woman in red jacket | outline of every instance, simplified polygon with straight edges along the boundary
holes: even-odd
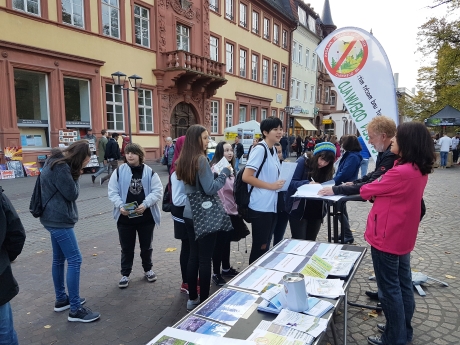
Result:
[[[410,254],[415,245],[421,214],[420,204],[428,178],[428,174],[432,172],[435,156],[430,134],[424,124],[415,122],[402,123],[397,130],[397,136],[392,139],[391,152],[399,156],[393,168],[372,183],[361,186],[360,193],[363,198],[375,202],[369,214],[365,234],[365,238],[372,247],[371,252],[375,274],[379,291],[379,298],[386,317],[386,324],[377,324],[378,330],[384,333],[380,336],[374,336],[368,337],[368,343],[378,345],[382,344],[403,345],[412,341],[413,333],[411,322],[415,307],[411,275]]]

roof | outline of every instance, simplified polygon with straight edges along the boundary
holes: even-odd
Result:
[[[335,26],[335,24],[333,23],[331,11],[330,7],[329,0],[325,0],[323,10],[321,17],[321,22],[322,20],[323,25],[328,26]]]
[[[430,117],[431,118],[460,118],[460,111],[453,107],[449,105],[446,105],[445,107]]]
[[[237,133],[238,129],[249,130],[254,130],[255,135],[256,134],[261,134],[260,127],[260,123],[254,120],[250,120],[252,121],[245,122],[240,124],[225,128],[224,131],[226,133],[230,132],[231,133]]]
[[[288,0],[264,0],[264,2],[275,9],[282,15],[290,20],[294,22],[298,22],[297,10],[294,1]]]

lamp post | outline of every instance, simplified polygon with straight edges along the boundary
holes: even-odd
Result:
[[[138,89],[142,82],[142,77],[134,74],[128,78],[129,83],[130,87],[124,88],[124,84],[126,80],[126,74],[119,71],[111,74],[114,84],[121,87],[121,89],[126,91],[127,98],[128,116],[128,127],[129,139],[132,143],[131,117],[130,110],[130,102],[129,91],[134,91],[134,92]]]
[[[291,127],[291,120],[290,116],[293,112],[294,111],[294,107],[288,106],[287,105],[284,109],[285,113],[286,112],[288,123],[288,129],[291,128],[293,128],[293,122]],[[289,134],[290,136],[290,133],[288,133]],[[287,131],[289,132],[289,130]]]
[[[344,116],[342,117],[343,127],[343,135],[347,134],[345,133],[346,131],[345,123],[346,123],[348,118]]]

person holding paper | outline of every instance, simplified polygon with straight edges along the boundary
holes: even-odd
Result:
[[[244,222],[238,214],[237,206],[233,196],[233,187],[235,179],[233,174],[227,177],[227,178],[223,187],[217,191],[220,200],[221,200],[226,213],[230,216],[234,230],[230,232],[224,232],[222,231],[217,233],[216,243],[212,259],[213,263],[213,273],[212,280],[218,287],[227,284],[223,276],[233,277],[240,273],[230,266],[230,248],[231,238],[236,229],[237,226],[245,226]],[[232,145],[222,140],[217,146],[211,163],[211,170],[217,174],[221,172],[215,169],[223,158],[226,166],[230,165],[233,169],[235,164],[235,158]]]
[[[331,180],[333,176],[333,165],[335,161],[336,150],[335,145],[329,142],[324,142],[316,145],[313,154],[309,151],[297,160],[297,166],[287,192],[285,199],[285,209],[289,216],[289,220],[292,236],[295,239],[308,240],[315,241],[324,217],[324,212],[323,201],[319,200],[311,200],[304,198],[291,198],[300,186],[311,183],[321,183]]]
[[[362,149],[357,137],[353,135],[348,135],[343,137],[342,146],[345,152],[340,161],[338,167],[336,174],[334,177],[335,185],[337,186],[349,181],[353,181],[357,179],[360,166],[362,159],[360,152]],[[354,240],[350,227],[346,204],[343,207],[341,220],[342,228],[344,232],[344,244],[352,244]]]
[[[121,249],[121,278],[118,284],[119,288],[124,288],[128,287],[130,280],[129,276],[132,271],[137,232],[139,240],[140,252],[145,279],[149,282],[153,282],[158,279],[153,269],[152,256],[153,250],[152,246],[154,226],[160,225],[161,213],[158,203],[162,200],[163,192],[163,187],[158,175],[148,165],[144,164],[145,152],[139,144],[130,143],[125,146],[125,155],[127,162],[121,165],[111,177],[108,186],[108,196],[114,207],[113,216],[116,221]],[[128,205],[132,205],[132,210],[128,210]]]
[[[382,336],[374,336],[368,337],[368,343],[376,345],[403,345],[412,341],[413,333],[411,322],[415,308],[410,262],[410,254],[415,245],[421,214],[420,205],[428,179],[428,174],[432,173],[435,160],[435,155],[429,131],[424,124],[416,122],[408,122],[398,126],[397,133],[391,142],[391,152],[398,157],[393,168],[373,182],[361,187],[360,194],[363,199],[373,201],[373,206],[368,216],[365,234],[366,241],[370,244],[373,263],[378,289],[378,294],[386,319],[386,324],[378,324],[378,329],[383,332]]]
[[[260,123],[260,130],[264,139],[260,144],[255,147],[252,151],[243,173],[242,180],[248,184],[248,191],[253,187],[250,197],[249,208],[249,215],[252,225],[252,246],[249,261],[249,265],[267,252],[267,244],[277,222],[277,202],[278,198],[277,191],[284,186],[285,180],[279,180],[280,163],[277,154],[275,151],[274,144],[280,141],[283,133],[281,119],[269,116]],[[260,169],[265,156],[266,160],[261,169]]]

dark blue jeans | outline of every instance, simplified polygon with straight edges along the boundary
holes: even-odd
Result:
[[[382,337],[383,344],[394,345],[403,345],[412,341],[413,335],[413,330],[411,323],[415,308],[415,303],[411,276],[410,257],[410,253],[405,255],[396,255],[383,252],[373,247],[372,246],[371,251],[373,263],[378,289],[378,294],[386,319],[386,327]]]
[[[80,307],[79,284],[80,280],[80,267],[82,262],[82,258],[73,228],[59,228],[45,227],[50,232],[53,252],[52,274],[55,292],[57,301],[62,301],[67,299],[64,283],[64,270],[65,262],[67,259],[67,269],[66,280],[71,311],[74,312]]]
[[[14,329],[13,324],[13,318],[11,306],[9,302],[8,302],[0,306],[0,345],[18,345],[17,335]]]
[[[440,154],[441,164],[439,164],[443,167],[445,167],[447,165],[448,153],[450,152],[441,151]]]

